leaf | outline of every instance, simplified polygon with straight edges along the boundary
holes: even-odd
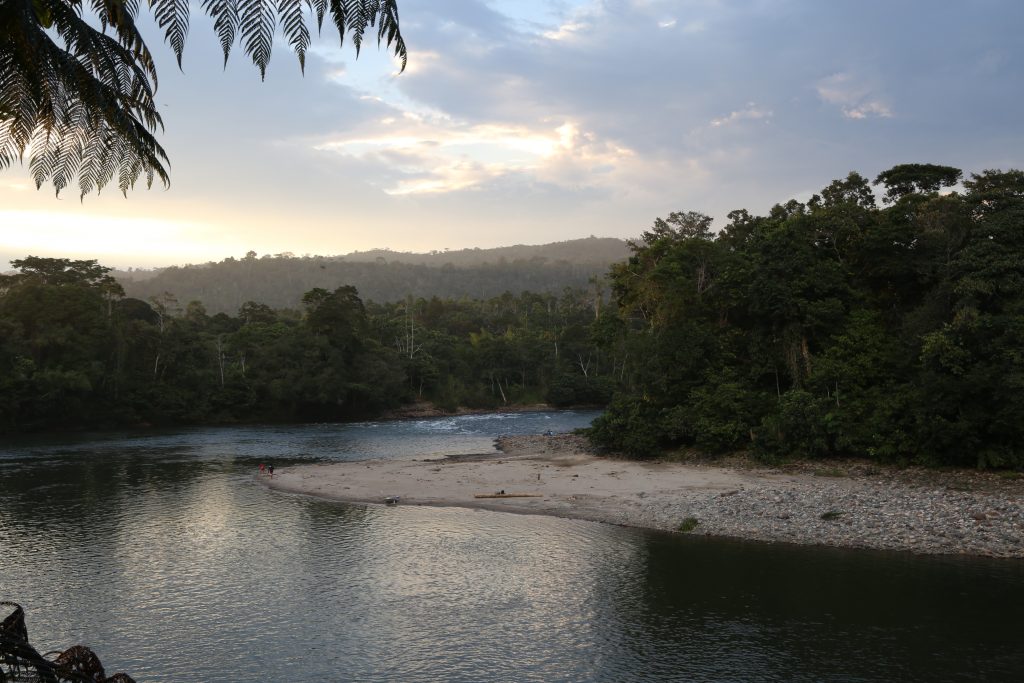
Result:
[[[189,5],[188,0],[150,0],[150,5],[159,26],[165,30],[165,37],[175,53],[179,69],[182,65],[182,56],[189,27]]]
[[[266,70],[272,53],[273,37],[276,26],[276,13],[273,4],[267,0],[239,0],[240,36],[245,52],[250,56],[260,72],[261,79],[265,79]]]

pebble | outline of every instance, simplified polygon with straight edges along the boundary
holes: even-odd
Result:
[[[1024,558],[1021,493],[1010,491],[995,491],[953,496],[892,481],[851,478],[836,482],[786,482],[786,491],[767,486],[752,487],[730,496],[700,492],[683,495],[677,503],[652,512],[651,519],[659,528],[670,529],[677,527],[679,518],[693,517],[699,520],[701,532],[766,541],[781,541],[836,546],[910,550],[921,553],[963,554]],[[839,518],[823,514],[830,511],[842,512]],[[978,511],[965,515],[965,506]],[[786,520],[786,525],[773,524],[773,520]]]
[[[636,497],[614,509],[588,515],[610,523],[675,531],[688,516],[698,520],[700,533],[764,541],[908,551],[927,554],[963,554],[1007,558],[1024,558],[1024,480],[1000,480],[995,474],[966,470],[948,472],[920,469],[899,470],[871,464],[860,474],[855,466],[843,477],[797,476],[725,491],[700,489],[680,491],[677,499],[667,504],[662,496]],[[576,452],[587,452],[585,438],[573,436],[570,447]],[[823,514],[831,511],[842,513],[838,518]],[[550,439],[545,446],[555,449]]]

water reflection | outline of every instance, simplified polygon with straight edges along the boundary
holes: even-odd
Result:
[[[110,670],[127,670],[140,681],[336,680],[487,681],[835,680],[839,681],[1023,679],[1024,665],[1018,644],[1024,633],[1015,605],[1024,604],[1024,564],[710,541],[549,518],[430,508],[345,506],[267,491],[253,480],[254,464],[278,450],[296,461],[346,456],[336,426],[303,431],[297,428],[211,430],[76,443],[18,445],[0,451],[0,594],[26,605],[32,637],[43,649],[79,642],[95,647]],[[409,456],[394,444],[420,444],[456,429],[479,429],[483,418],[459,425],[364,424],[358,434],[388,434],[394,454]],[[394,436],[403,429],[415,431],[406,442]]]
[[[680,538],[651,533],[649,537],[646,578],[637,582],[643,594],[618,602],[626,621],[646,626],[636,639],[624,639],[616,652],[630,652],[633,658],[666,661],[663,652],[674,651],[679,680],[733,680],[739,670],[742,680],[813,681],[956,680],[1019,680],[1024,670],[1024,654],[1014,645],[1024,633],[1024,625],[1005,600],[1024,598],[1024,562],[992,562],[978,558],[922,557],[907,554],[762,544],[747,542]]]

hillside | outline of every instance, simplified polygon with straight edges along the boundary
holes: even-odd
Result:
[[[559,293],[567,287],[586,287],[591,278],[604,276],[612,263],[623,260],[629,252],[625,240],[592,237],[544,245],[522,245],[492,249],[471,249],[421,254],[376,250],[337,256],[294,256],[287,254],[258,257],[252,252],[240,260],[231,257],[217,263],[166,268],[155,271],[122,271],[114,273],[129,296],[145,300],[170,293],[182,304],[195,300],[202,302],[209,313],[235,313],[245,301],[259,301],[275,308],[297,308],[302,294],[316,287],[332,290],[342,285],[355,285],[363,299],[381,302],[397,301],[411,294],[417,297],[484,298],[525,291]]]
[[[386,249],[379,249],[362,252],[356,251],[338,258],[351,262],[375,262],[382,257],[386,262],[435,266],[439,267],[449,264],[456,267],[473,267],[503,262],[517,262],[539,260],[550,263],[564,261],[575,264],[608,264],[625,258],[628,252],[623,240],[615,238],[588,238],[539,245],[518,245],[488,249],[479,248],[423,253],[396,252]]]

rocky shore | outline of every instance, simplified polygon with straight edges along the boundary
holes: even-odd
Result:
[[[499,438],[499,453],[419,461],[377,461],[304,466],[284,471],[268,484],[274,488],[352,502],[382,503],[384,494],[406,504],[476,507],[512,512],[554,515],[638,527],[766,541],[896,550],[935,554],[964,554],[1024,559],[1024,478],[993,473],[889,468],[863,462],[809,463],[769,469],[741,459],[709,464],[698,462],[642,462],[594,456],[583,437],[564,435]],[[522,494],[512,497],[489,497],[499,492]]]
[[[915,468],[882,467],[870,462],[801,463],[775,468],[763,467],[742,459],[733,459],[728,467],[689,463],[676,466],[701,471],[730,470],[751,475],[744,483],[724,491],[688,488],[679,490],[676,496],[637,496],[635,500],[623,500],[619,511],[604,511],[603,521],[633,526],[672,530],[693,526],[690,532],[757,540],[908,551],[932,554],[968,554],[998,557],[1024,557],[1024,478],[1013,473],[995,473],[964,470],[944,471]],[[509,437],[497,443],[505,453],[586,453],[587,442],[580,437],[566,436],[553,439],[541,437]]]

